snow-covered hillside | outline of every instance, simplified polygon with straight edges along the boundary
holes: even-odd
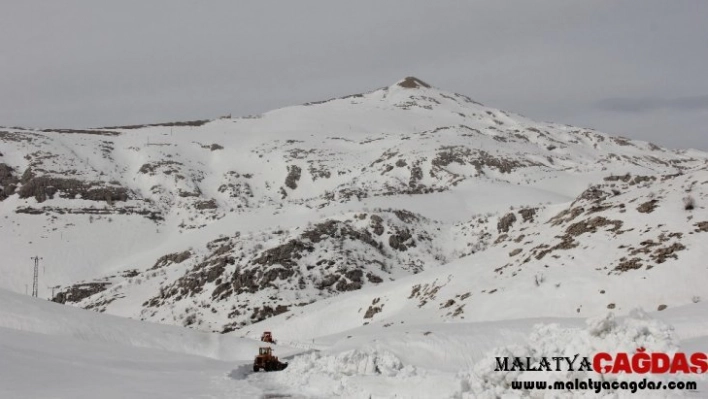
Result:
[[[489,370],[495,352],[534,356],[633,350],[642,345],[653,351],[704,351],[708,341],[708,266],[708,154],[694,150],[676,151],[587,129],[536,121],[483,105],[466,96],[444,91],[410,77],[387,87],[362,94],[286,108],[248,117],[89,129],[0,128],[0,273],[0,397],[95,397],[96,388],[108,392],[102,397],[350,397],[490,398],[512,393],[509,381],[532,378],[522,373],[500,375]],[[250,373],[262,331],[271,329],[278,340],[277,353],[291,363],[279,373]],[[32,256],[40,256],[40,299],[22,295],[32,284]],[[548,381],[573,376],[554,373]],[[706,397],[703,384],[693,396]],[[20,377],[36,374],[38,383]]]
[[[10,292],[0,289],[0,397],[21,399],[40,398],[122,398],[189,398],[204,397],[227,398],[257,398],[263,390],[235,379],[232,375],[242,364],[251,361],[259,346],[259,341],[226,335],[204,333],[178,327],[153,324],[89,312]],[[302,349],[280,346],[277,353],[286,356],[302,353]]]
[[[315,335],[333,334],[370,324],[393,326],[419,319],[442,322],[506,320],[528,317],[599,317],[610,311],[625,314],[636,308],[659,311],[705,301],[705,287],[708,283],[708,269],[704,260],[708,250],[708,211],[697,207],[687,210],[687,204],[708,201],[708,171],[702,170],[678,175],[654,176],[608,176],[602,184],[590,187],[571,203],[546,207],[515,209],[469,226],[470,233],[489,232],[491,243],[483,250],[429,270],[369,289],[322,301],[260,323],[261,328],[279,330],[298,339]],[[333,320],[324,326],[312,322],[321,319]]]
[[[597,350],[611,351],[632,350],[642,344],[650,351],[662,350],[692,352],[704,349],[708,343],[708,329],[705,302],[650,314],[635,313],[623,319],[605,315],[587,322],[580,318],[510,320],[480,323],[439,323],[420,317],[409,319],[409,323],[389,326],[375,324],[357,327],[337,334],[317,333],[311,336],[296,327],[276,331],[276,339],[288,330],[290,342],[275,344],[276,353],[290,364],[284,371],[272,373],[251,373],[251,362],[260,342],[232,334],[202,333],[178,327],[156,325],[86,311],[0,290],[0,388],[0,397],[23,399],[44,397],[81,399],[99,396],[106,398],[277,398],[450,398],[539,397],[617,397],[585,391],[555,393],[514,390],[509,385],[511,379],[540,378],[536,375],[494,372],[494,355],[508,351],[520,356],[593,354]],[[639,392],[640,397],[705,397],[707,387],[703,376],[691,376],[688,380],[699,382],[698,390],[663,392]],[[542,373],[550,381],[599,376],[591,374]],[[338,324],[345,318],[322,314],[311,322],[319,325]],[[623,375],[609,378],[630,381],[637,377]],[[668,380],[661,376],[653,376],[654,381]],[[638,397],[621,392],[619,397]]]
[[[674,151],[581,128],[539,122],[477,103],[466,96],[437,89],[415,78],[406,78],[394,85],[363,94],[286,108],[251,117],[90,129],[0,128],[0,218],[3,288],[25,293],[32,280],[32,256],[41,255],[40,296],[111,314],[214,331],[229,331],[339,294],[371,286],[397,290],[391,282],[421,272],[419,296],[448,278],[461,287],[443,313],[461,317],[465,302],[477,303],[464,309],[466,320],[526,315],[510,305],[502,311],[484,304],[528,296],[539,303],[544,315],[590,314],[615,302],[619,309],[635,304],[676,306],[698,300],[707,272],[698,262],[704,250],[699,244],[704,228],[707,154],[696,151]],[[613,297],[612,288],[641,280],[663,281],[690,280],[686,295],[664,286],[629,300]],[[682,209],[687,190],[693,190],[694,210]],[[565,301],[573,292],[578,300]]]

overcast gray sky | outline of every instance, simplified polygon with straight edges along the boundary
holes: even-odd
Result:
[[[690,147],[708,150],[708,0],[606,0],[432,1],[428,0],[284,1],[142,1],[64,1],[0,0],[0,124],[42,127],[84,127],[194,119],[253,114],[280,107],[361,92],[392,84],[407,75],[416,76],[439,88],[462,93],[488,105],[526,115],[539,120],[566,123],[645,140],[675,148]]]

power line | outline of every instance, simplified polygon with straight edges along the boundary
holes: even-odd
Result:
[[[32,296],[34,297],[38,297],[38,291],[39,285],[38,280],[39,260],[44,259],[37,256],[30,258],[34,260],[34,270],[33,285],[33,289]]]

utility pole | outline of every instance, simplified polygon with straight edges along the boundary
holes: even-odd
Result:
[[[33,285],[33,289],[32,296],[34,297],[38,297],[38,289],[39,285],[38,282],[39,260],[44,259],[37,256],[30,258],[34,260],[34,270]]]

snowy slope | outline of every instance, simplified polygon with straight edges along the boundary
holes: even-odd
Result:
[[[640,177],[609,177],[602,185],[590,188],[570,204],[538,209],[517,209],[486,221],[488,226],[477,224],[469,228],[473,237],[475,229],[489,232],[491,244],[484,250],[421,273],[379,286],[320,302],[262,322],[263,328],[281,329],[287,324],[287,333],[297,337],[330,334],[371,323],[395,325],[419,319],[450,322],[501,320],[529,317],[596,317],[610,310],[624,314],[635,308],[662,310],[704,301],[708,275],[704,260],[707,254],[708,216],[704,206],[685,211],[683,200],[689,193],[698,203],[708,200],[708,174],[705,170],[680,175],[644,179]],[[324,327],[313,321],[319,319],[331,320]]]
[[[92,398],[98,395],[108,398],[261,398],[271,397],[316,398],[457,398],[490,397],[505,393],[515,397],[536,397],[533,392],[509,391],[508,382],[498,379],[508,374],[491,372],[492,356],[505,348],[514,348],[514,354],[547,355],[583,353],[589,355],[599,350],[610,351],[627,350],[643,344],[650,350],[703,350],[708,344],[708,328],[705,302],[646,315],[635,314],[627,318],[614,319],[605,315],[587,324],[582,318],[512,320],[478,323],[438,323],[423,318],[409,319],[411,323],[386,327],[380,324],[362,326],[331,335],[318,334],[310,338],[301,337],[291,342],[296,348],[276,344],[276,352],[289,361],[287,370],[275,373],[249,373],[251,357],[256,351],[257,342],[231,334],[202,333],[180,328],[133,321],[80,310],[0,290],[0,351],[0,396],[16,398]],[[674,392],[668,397],[704,397],[707,388],[701,375],[689,378],[700,383],[698,392]],[[338,319],[322,314],[317,324],[337,323]],[[543,373],[544,380],[565,379],[567,375]],[[599,397],[585,392],[576,392],[562,397]],[[276,339],[297,327],[276,330]]]
[[[9,292],[0,289],[0,328],[4,329],[89,342],[111,346],[142,348],[171,352],[223,360],[250,360],[257,351],[260,341],[227,335],[212,334],[171,326],[136,321],[109,315],[103,315]],[[281,345],[278,350],[284,355],[300,352],[298,348],[290,348]]]
[[[239,372],[241,366],[251,361],[259,345],[258,341],[230,336],[204,333],[182,328],[135,321],[86,311],[0,290],[0,398],[96,398],[186,398],[206,397],[217,398],[258,398],[263,390],[234,378]],[[301,350],[280,345],[277,350],[278,354],[285,356],[303,352]]]
[[[344,292],[379,285],[365,296],[345,296],[329,302],[336,314],[348,313],[350,328],[368,321],[367,310],[372,309],[374,320],[399,320],[398,313],[421,312],[440,320],[498,320],[527,317],[593,316],[610,309],[623,313],[637,306],[652,309],[678,306],[702,301],[708,276],[704,263],[708,213],[702,205],[686,211],[684,199],[690,197],[699,205],[708,199],[708,171],[701,170],[680,175],[634,176],[607,176],[600,184],[587,189],[574,201],[560,205],[519,208],[494,215],[484,215],[463,223],[441,223],[402,211],[348,214],[306,227],[266,232],[265,236],[241,235],[219,239],[178,264],[170,262],[126,281],[119,277],[112,287],[78,302],[82,306],[155,321],[229,330],[285,312],[288,318],[313,310],[301,306]],[[160,295],[155,295],[154,280],[160,283]],[[410,232],[408,241],[399,240],[403,232]],[[345,308],[350,297],[359,299]],[[320,327],[303,318],[304,324]]]

